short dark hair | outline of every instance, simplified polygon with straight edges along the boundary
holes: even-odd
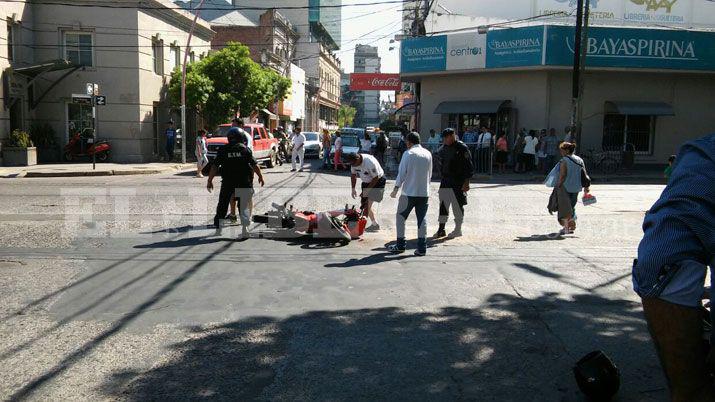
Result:
[[[344,156],[345,160],[349,162],[350,163],[356,162],[359,158],[358,154],[354,153],[349,153]]]
[[[452,135],[456,134],[455,130],[452,128],[447,128],[442,131],[441,136],[443,138]]]
[[[421,139],[420,138],[419,134],[415,132],[411,132],[406,135],[405,140],[405,141],[410,143],[414,145],[420,144]]]
[[[674,163],[677,157],[676,155],[672,155],[668,158],[668,162],[672,163],[673,161]]]

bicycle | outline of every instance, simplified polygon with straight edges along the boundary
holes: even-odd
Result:
[[[622,161],[617,158],[612,151],[597,151],[592,148],[591,147],[586,154],[582,155],[584,163],[586,164],[586,168],[589,172],[597,169],[604,174],[612,174],[617,172],[621,167],[621,163]]]

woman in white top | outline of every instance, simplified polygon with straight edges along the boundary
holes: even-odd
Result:
[[[196,138],[195,155],[197,159],[197,178],[203,178],[202,170],[208,163],[207,153],[206,130],[200,129]]]
[[[361,148],[360,152],[363,153],[367,153],[367,154],[371,153],[372,145],[372,141],[368,132],[366,132],[363,139],[361,139]]]
[[[535,130],[530,130],[526,137],[524,139],[524,148],[523,152],[525,161],[525,167],[528,172],[534,169],[536,161],[535,154],[536,156],[536,147],[539,141]]]

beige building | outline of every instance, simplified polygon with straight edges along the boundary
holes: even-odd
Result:
[[[171,72],[182,63],[193,16],[166,0],[149,0],[138,9],[135,2],[97,0],[82,2],[70,6],[65,2],[54,5],[52,0],[47,0],[39,4],[0,1],[0,16],[6,19],[8,35],[0,39],[0,68],[3,72],[3,107],[0,111],[0,137],[5,137],[11,129],[20,128],[27,130],[35,123],[48,123],[56,130],[58,143],[63,146],[74,131],[93,126],[92,107],[86,100],[86,83],[98,83],[100,94],[106,96],[106,105],[96,107],[97,137],[109,140],[112,146],[112,160],[119,162],[145,162],[159,159],[164,149],[163,129],[170,118],[180,124],[178,110],[170,108],[167,95]],[[196,24],[189,60],[197,59],[209,51],[213,34],[207,22],[200,20]],[[187,150],[192,155],[196,118],[189,112]]]

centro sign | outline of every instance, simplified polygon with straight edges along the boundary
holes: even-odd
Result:
[[[447,53],[446,70],[452,70],[484,69],[486,64],[486,35],[473,32],[447,36]]]

